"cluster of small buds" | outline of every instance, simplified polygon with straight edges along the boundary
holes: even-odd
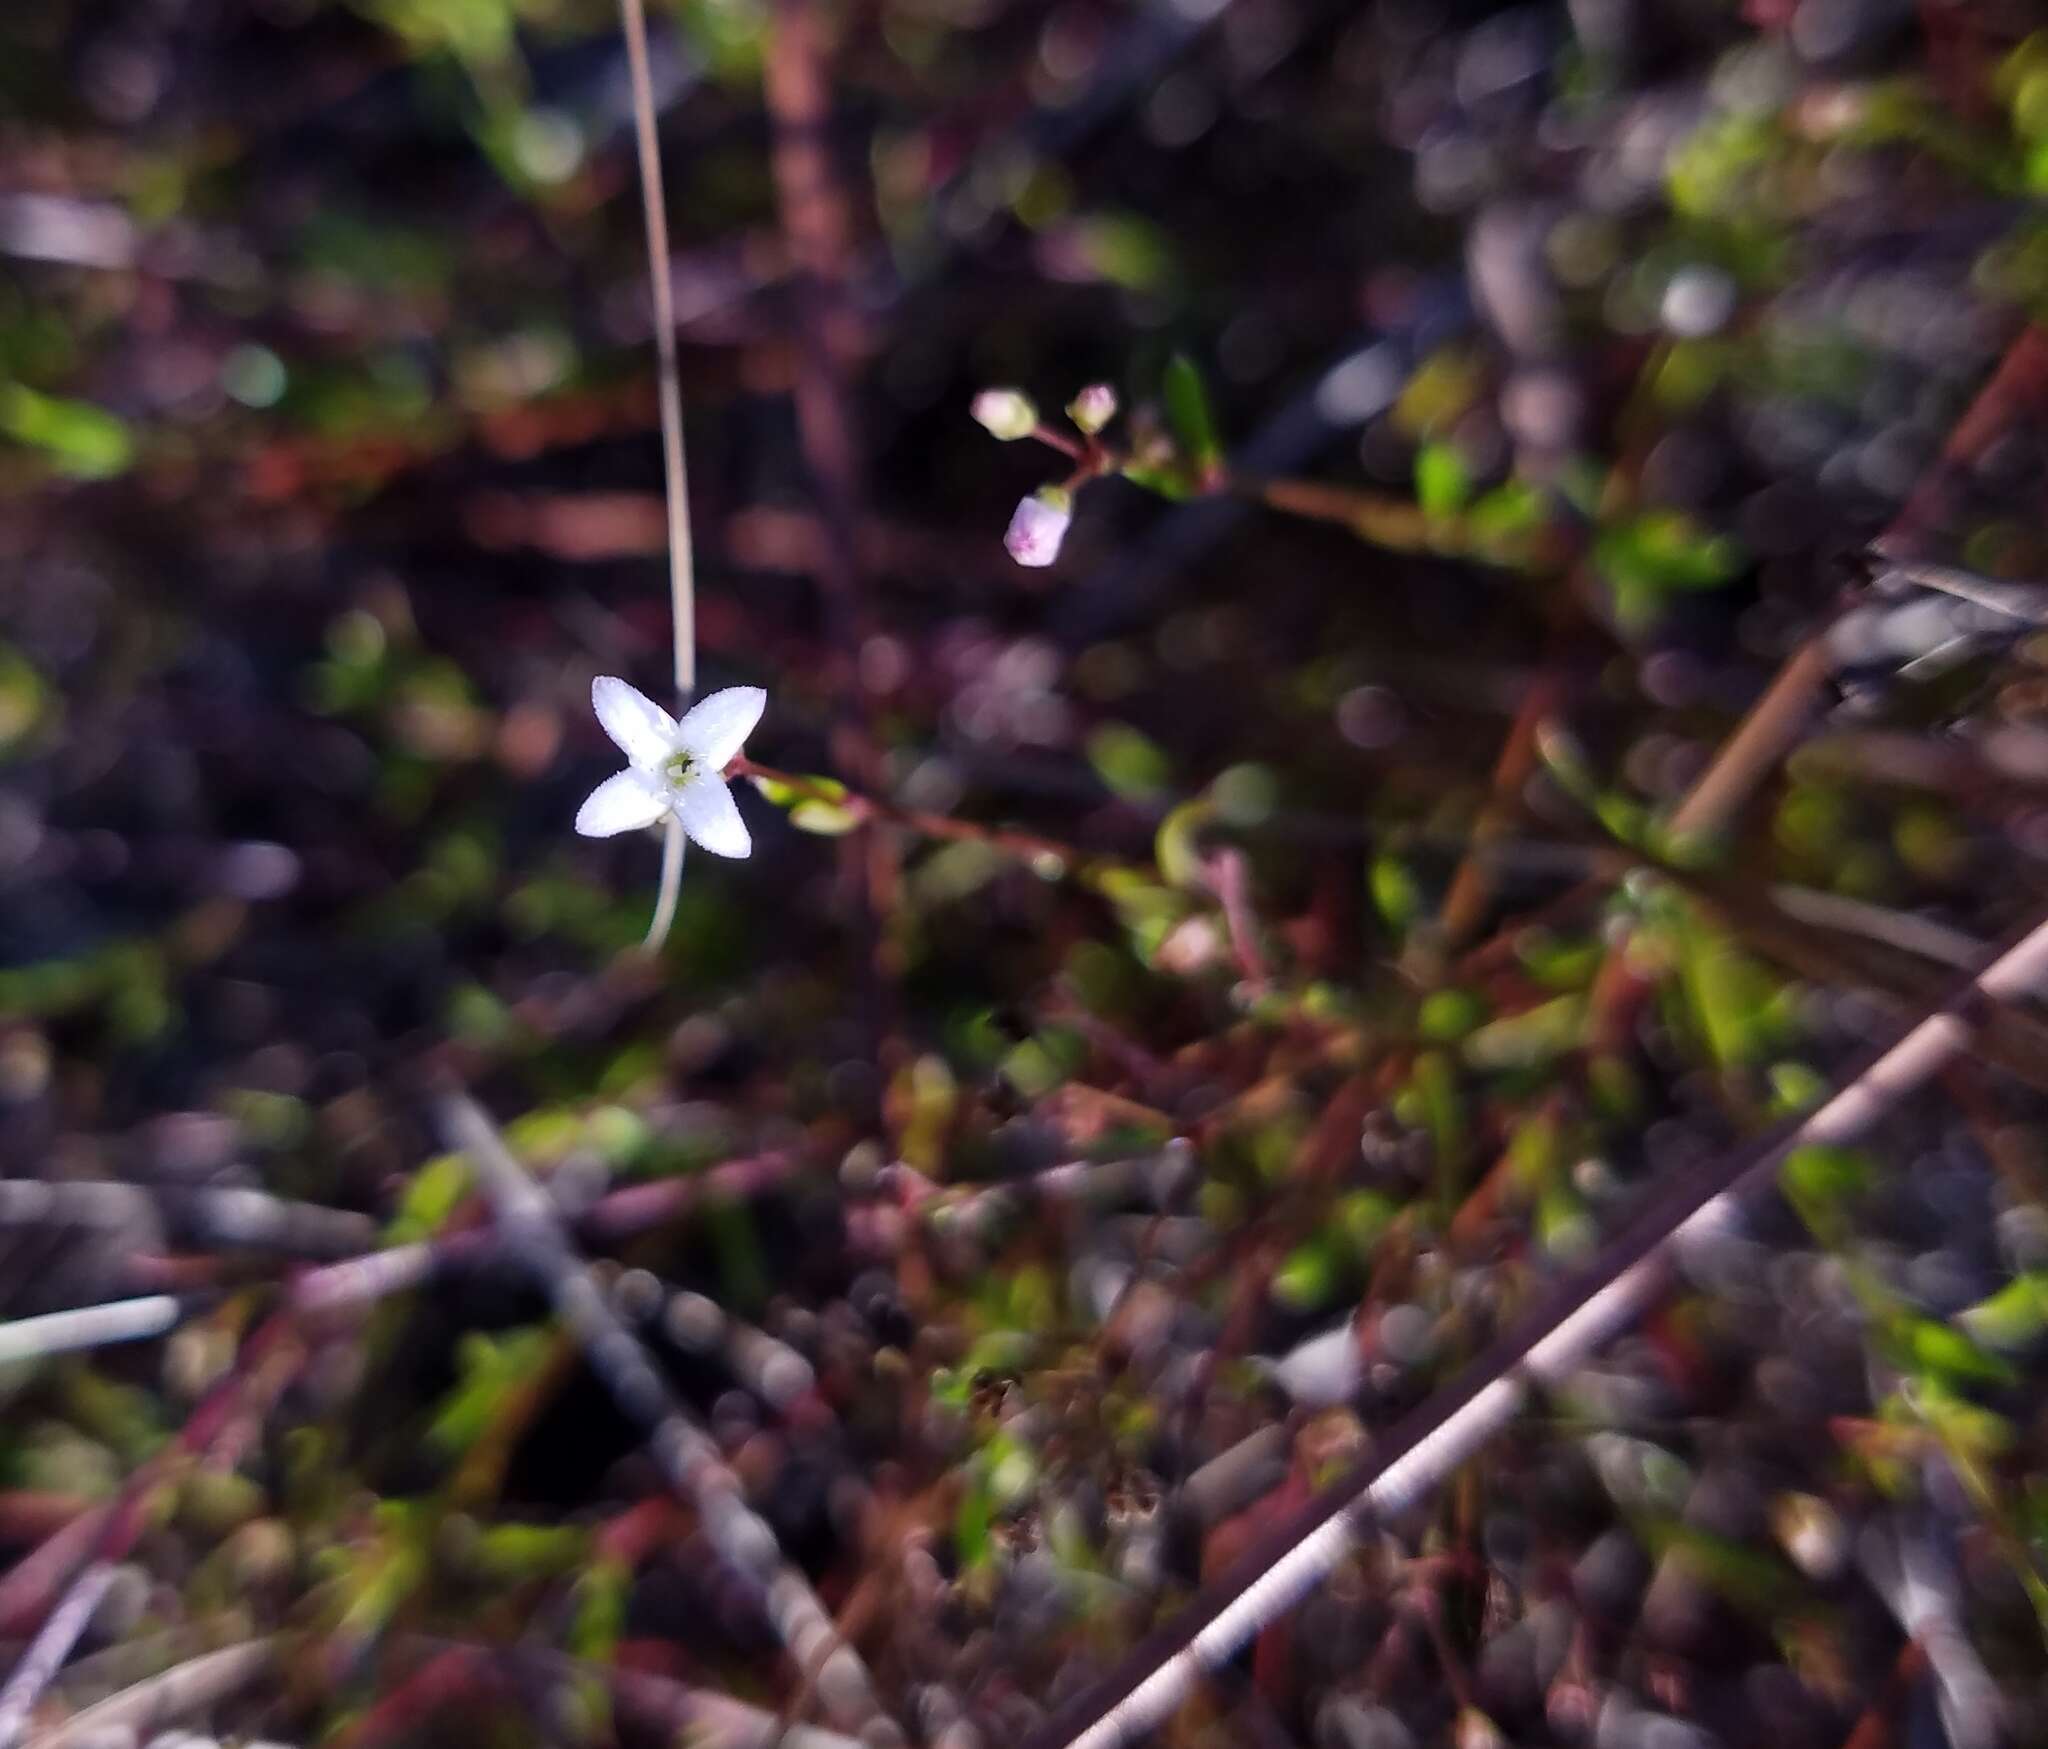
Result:
[[[1067,484],[1045,486],[1019,502],[1005,534],[1005,548],[1018,564],[1035,569],[1049,566],[1056,560],[1072,521],[1074,490],[1100,470],[1103,452],[1095,440],[1117,415],[1120,403],[1114,387],[1100,383],[1083,388],[1065,408],[1068,418],[1084,437],[1086,446],[1076,446],[1044,427],[1034,400],[1013,388],[990,388],[976,395],[970,407],[973,418],[1001,442],[1035,437],[1075,457],[1081,466]]]

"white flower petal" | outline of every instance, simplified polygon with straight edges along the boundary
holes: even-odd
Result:
[[[708,851],[728,858],[745,858],[751,854],[751,839],[725,780],[707,772],[694,777],[682,787],[676,801],[676,811],[688,835]]]
[[[669,809],[672,793],[656,779],[637,769],[627,769],[606,780],[583,802],[575,821],[575,830],[584,836],[605,837],[652,824]]]
[[[622,679],[602,675],[592,682],[592,701],[598,720],[632,765],[643,770],[656,770],[675,752],[677,727],[673,718],[652,700]]]
[[[713,773],[719,773],[739,751],[764,712],[767,694],[759,687],[735,687],[710,694],[693,706],[677,726],[675,743]]]

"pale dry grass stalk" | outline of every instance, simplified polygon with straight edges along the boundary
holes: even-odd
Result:
[[[466,1154],[492,1204],[503,1243],[519,1252],[619,1407],[644,1430],[647,1446],[672,1491],[694,1507],[706,1534],[724,1562],[756,1588],[769,1620],[800,1670],[822,1659],[819,1694],[835,1724],[867,1730],[871,1744],[899,1735],[878,1710],[870,1675],[857,1654],[839,1635],[805,1577],[784,1558],[772,1530],[747,1502],[713,1440],[697,1423],[592,1277],[570,1239],[552,1200],[517,1161],[480,1105],[459,1094],[442,1103],[442,1125],[450,1145]]]
[[[1532,1388],[1563,1380],[1655,1303],[1667,1285],[1675,1246],[1709,1236],[1736,1212],[1737,1200],[1766,1187],[1788,1153],[1804,1144],[1845,1142],[1865,1132],[1905,1097],[1958,1058],[1972,1041],[1970,1016],[1981,1003],[2009,1001],[2037,990],[2048,977],[2048,920],[2040,920],[1890,1046],[1873,1054],[1836,1094],[1808,1115],[1674,1183],[1616,1237],[1590,1266],[1561,1282],[1476,1361],[1385,1436],[1369,1460],[1277,1526],[1103,1680],[1058,1711],[1027,1740],[1026,1749],[1112,1749],[1165,1720],[1201,1683],[1206,1673],[1297,1602],[1352,1550],[1365,1523],[1414,1504],[1485,1445],[1524,1406]]]
[[[673,637],[673,669],[678,713],[688,705],[696,685],[694,609],[694,552],[689,514],[687,471],[664,183],[660,160],[643,0],[619,0],[630,71],[657,364],[657,394],[663,450]],[[650,953],[662,947],[672,925],[679,896],[685,841],[680,821],[671,815],[665,825],[659,895],[644,946]]]
[[[270,1637],[259,1637],[201,1654],[134,1684],[90,1706],[36,1739],[36,1749],[85,1749],[117,1732],[133,1733],[128,1740],[146,1739],[154,1730],[174,1720],[219,1704],[260,1677],[275,1660],[276,1642]]]

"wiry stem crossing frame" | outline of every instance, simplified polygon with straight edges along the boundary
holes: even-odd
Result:
[[[1389,1432],[1366,1462],[1290,1514],[1102,1680],[1059,1710],[1025,1742],[1025,1749],[1113,1749],[1166,1718],[1224,1660],[1328,1575],[1355,1544],[1364,1520],[1410,1506],[1474,1454],[1520,1410],[1533,1385],[1548,1385],[1568,1376],[1658,1299],[1666,1286],[1674,1244],[1710,1234],[1732,1213],[1734,1200],[1761,1189],[1791,1150],[1805,1144],[1850,1140],[1959,1056],[1971,1039],[1974,1011],[1987,1000],[2008,1001],[2036,990],[2048,976],[2048,918],[2040,919],[1892,1044],[1871,1053],[1838,1091],[1815,1111],[1672,1183],[1620,1232],[1593,1263],[1556,1284],[1469,1367]]]
[[[673,640],[673,669],[678,712],[687,707],[696,686],[694,607],[694,569],[670,253],[643,0],[619,0],[630,71],[657,365],[657,397],[663,449]],[[665,941],[676,913],[686,840],[679,820],[672,815],[665,824],[659,894],[645,943],[647,951],[657,951]]]
[[[440,1120],[449,1145],[466,1154],[491,1202],[504,1243],[523,1252],[526,1263],[618,1405],[644,1429],[648,1448],[672,1492],[695,1508],[707,1536],[724,1561],[758,1590],[765,1613],[799,1670],[821,1660],[828,1677],[819,1684],[820,1697],[837,1724],[850,1728],[869,1727],[881,1741],[895,1734],[878,1710],[872,1680],[855,1650],[843,1640],[805,1577],[785,1559],[771,1529],[747,1503],[716,1445],[687,1410],[586,1269],[547,1193],[526,1173],[480,1106],[464,1094],[443,1101]]]

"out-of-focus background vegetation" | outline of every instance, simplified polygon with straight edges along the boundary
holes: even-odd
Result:
[[[671,639],[646,266],[620,19],[602,0],[52,0],[0,16],[0,1175],[0,1317],[170,1289],[193,1296],[168,1338],[0,1366],[0,1639],[13,1663],[120,1499],[148,1507],[42,1724],[225,1646],[262,1654],[178,1726],[297,1742],[756,1740],[832,1710],[656,1473],[529,1281],[483,1253],[260,1366],[233,1359],[294,1266],[475,1229],[486,1217],[430,1103],[467,1086],[572,1216],[633,1185],[667,1186],[663,1217],[582,1229],[612,1291],[871,1670],[882,1711],[919,1743],[1018,1736],[1465,1359],[1536,1282],[1590,1253],[1636,1194],[1793,1110],[2048,895],[2048,655],[2025,618],[1889,579],[1868,544],[1997,583],[2047,579],[2048,27],[2023,0],[1595,0],[1517,6],[1304,0],[677,0],[650,19],[691,465],[702,683],[768,689],[751,756],[887,803],[890,824],[739,783],[753,859],[690,858],[672,940],[640,955],[658,859],[647,840],[576,838],[576,803],[616,762],[587,704],[596,673],[662,691]],[[2048,1739],[2047,1063],[2023,1017],[1870,1145],[1818,1155],[1634,1337],[1365,1551],[1175,1718],[1174,1740],[1377,1749],[1408,1742],[1922,1744]],[[1057,410],[1099,381],[1123,407],[1056,565],[1020,568],[1001,539],[1014,505],[1071,464],[969,419],[976,391],[1012,385]],[[1840,613],[1822,679],[1711,808],[1699,780],[1782,663]],[[193,1406],[254,1379],[236,1437],[191,1439]],[[1032,1176],[1073,1160],[1142,1165],[1078,1180]],[[140,1187],[70,1204],[25,1185]]]

